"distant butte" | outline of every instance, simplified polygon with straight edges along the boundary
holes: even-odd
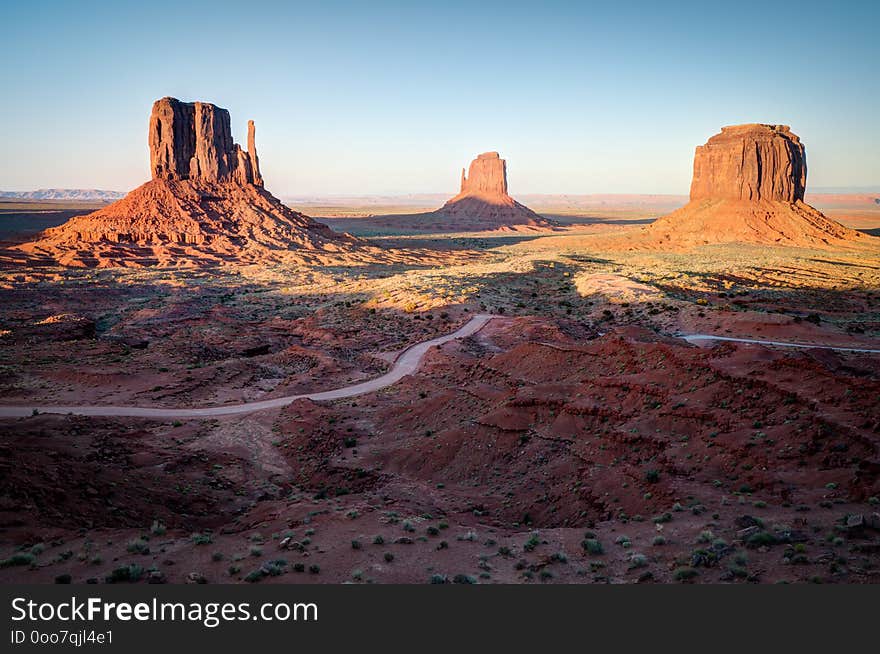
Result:
[[[804,202],[807,171],[805,146],[787,125],[745,124],[725,127],[705,144],[696,148],[689,204],[657,220],[645,230],[646,240],[675,247],[727,242],[743,242],[810,247],[833,247],[863,238],[862,234],[839,224]]]
[[[233,141],[229,111],[205,102],[186,103],[167,96],[153,103],[148,134],[152,180],[128,193],[124,198],[90,214],[75,217],[60,226],[45,231],[37,241],[16,246],[16,250],[49,263],[83,267],[140,266],[198,266],[229,262],[263,262],[289,257],[308,262],[321,262],[337,254],[360,250],[361,243],[285,206],[265,189],[256,152],[254,122],[249,120],[247,152]]]
[[[508,193],[506,161],[496,152],[489,152],[478,155],[471,163],[467,173],[462,168],[460,192],[436,211],[419,216],[420,221],[430,220],[443,226],[453,229],[500,229],[520,227],[545,228],[555,225],[527,207],[515,201]]]

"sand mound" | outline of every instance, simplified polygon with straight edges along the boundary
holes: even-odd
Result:
[[[821,212],[800,200],[791,203],[765,200],[753,201],[740,201],[725,199],[694,200],[682,208],[659,219],[645,230],[644,234],[657,245],[668,244],[677,247],[689,247],[713,243],[736,242],[822,248],[842,246],[868,237],[824,216]]]

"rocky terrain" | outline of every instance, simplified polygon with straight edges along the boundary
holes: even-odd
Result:
[[[68,270],[59,282],[36,274],[4,273],[1,395],[5,404],[85,403],[191,407],[250,401],[352,384],[381,374],[402,348],[452,331],[482,310],[502,315],[474,336],[430,351],[418,373],[374,394],[331,402],[298,401],[284,409],[227,418],[164,420],[38,415],[4,420],[0,445],[0,581],[334,583],[778,582],[875,583],[880,566],[877,387],[880,355],[709,342],[697,347],[676,336],[692,332],[878,349],[880,338],[880,283],[874,254],[741,246],[680,255],[647,251],[586,253],[574,236],[550,236],[487,248],[480,260],[440,267],[250,267],[234,271]]]
[[[0,400],[22,417],[0,417],[0,582],[81,583],[877,583],[880,576],[880,274],[877,239],[838,225],[804,203],[804,147],[787,128],[760,125],[726,130],[698,151],[690,203],[646,228],[641,225],[648,210],[633,200],[580,225],[541,222],[508,195],[505,163],[495,152],[479,156],[462,176],[461,193],[417,225],[406,216],[387,221],[382,234],[342,235],[283,205],[263,188],[251,123],[247,151],[232,142],[227,113],[211,104],[157,101],[150,123],[151,181],[114,204],[72,219],[34,241],[6,248],[0,269]],[[235,416],[99,417],[47,412],[46,406],[223,407],[349,387],[383,375],[408,347],[452,333],[480,313],[496,316],[465,338],[427,346],[420,368],[393,384],[345,399],[312,398]],[[867,231],[880,224],[863,201],[863,225]]]

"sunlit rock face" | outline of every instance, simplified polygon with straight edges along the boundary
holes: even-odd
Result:
[[[152,179],[179,180],[194,180],[262,185],[255,145],[254,124],[252,120],[248,124],[248,151],[244,151],[232,138],[229,112],[211,103],[199,102],[185,103],[169,96],[154,102],[149,122],[149,144]]]
[[[471,163],[466,177],[463,168],[461,182],[460,195],[480,195],[500,198],[508,196],[506,163],[497,152],[488,152],[479,155]]]
[[[696,148],[690,200],[715,199],[748,200],[754,201],[767,200],[793,203],[804,199],[807,172],[805,148],[798,137],[785,125],[747,124],[723,127],[721,133],[710,138],[706,144]]]

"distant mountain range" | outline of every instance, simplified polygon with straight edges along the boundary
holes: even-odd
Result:
[[[50,189],[40,189],[32,191],[0,191],[0,198],[5,199],[38,200],[70,200],[89,201],[116,200],[124,197],[125,193],[121,192],[97,189],[64,189],[52,188]]]

